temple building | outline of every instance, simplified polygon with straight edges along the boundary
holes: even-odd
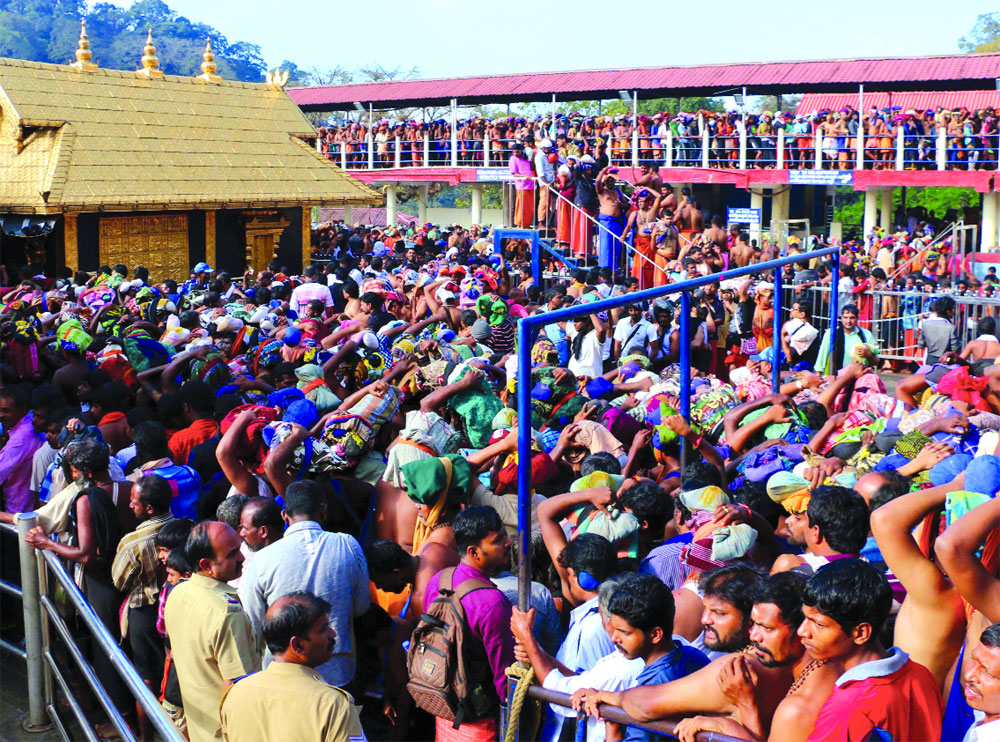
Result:
[[[207,44],[198,78],[162,74],[150,31],[138,71],[103,70],[94,63],[84,26],[74,64],[61,65],[0,58],[0,259],[5,263],[29,263],[44,271],[95,270],[102,265],[146,266],[155,278],[185,278],[198,261],[240,276],[247,265],[258,271],[273,259],[297,273],[310,258],[310,209],[315,206],[381,205],[383,197],[345,173],[315,150],[316,131],[284,90],[287,74],[276,71],[264,84],[227,81],[218,77],[211,47]]]

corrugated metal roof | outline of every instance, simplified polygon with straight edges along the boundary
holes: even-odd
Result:
[[[863,104],[865,110],[875,107],[881,110],[898,105],[902,110],[913,109],[921,111],[936,110],[939,106],[949,110],[956,110],[963,106],[971,111],[1000,107],[1000,90],[938,91],[886,92],[864,93]],[[809,93],[804,95],[795,112],[797,114],[805,114],[826,109],[838,110],[846,106],[858,107],[858,93]]]
[[[850,92],[863,82],[867,90],[942,90],[981,89],[992,87],[1000,76],[1000,53],[827,60],[581,71],[384,82],[289,89],[290,96],[305,110],[349,110],[358,102],[378,108],[446,104],[455,97],[464,105],[551,100],[554,93],[560,101],[616,97],[619,90],[639,91],[640,95],[663,97],[699,96],[733,92],[745,86],[751,94],[804,92],[808,90],[828,92]]]

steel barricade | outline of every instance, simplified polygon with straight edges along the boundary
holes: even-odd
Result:
[[[136,702],[140,705],[159,737],[166,742],[185,742],[184,737],[177,731],[127,657],[108,631],[56,554],[47,550],[37,551],[26,542],[25,534],[37,525],[38,515],[33,512],[20,514],[16,517],[22,582],[20,589],[25,623],[25,656],[28,672],[30,725],[36,730],[46,727],[46,715],[66,742],[73,740],[55,702],[54,684],[59,688],[84,736],[91,742],[97,742],[98,738],[64,671],[53,654],[52,629],[58,635],[81,675],[109,720],[124,740],[134,742],[137,738],[99,681],[91,664],[78,644],[49,592],[49,577],[54,578],[81,620],[94,643],[93,650],[105,654]],[[17,587],[0,582],[0,590],[17,595]],[[0,523],[4,532],[10,532],[12,527]]]

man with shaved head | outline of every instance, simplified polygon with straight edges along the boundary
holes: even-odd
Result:
[[[163,612],[184,705],[190,742],[207,742],[221,738],[220,703],[225,691],[235,680],[260,669],[262,649],[259,636],[255,634],[235,590],[227,584],[242,574],[241,540],[232,526],[216,521],[204,521],[193,528],[184,547],[185,557],[194,572],[190,579],[180,584],[172,592]]]
[[[223,698],[221,713],[223,738],[229,742],[253,741],[263,739],[315,740],[319,742],[359,742],[365,738],[351,694],[325,682],[316,669],[331,659],[337,636],[329,620],[330,604],[310,592],[295,591],[277,599],[268,609],[262,627],[264,638],[274,659],[265,670],[240,680],[229,688]]]

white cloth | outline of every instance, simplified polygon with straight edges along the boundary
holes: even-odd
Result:
[[[1000,719],[995,720],[985,723],[981,723],[985,716],[981,711],[974,710],[976,721],[968,730],[962,742],[1000,742]]]
[[[783,331],[788,335],[791,348],[800,354],[804,353],[812,344],[818,335],[818,329],[801,319],[791,319],[784,324]]]
[[[566,326],[566,334],[570,341],[570,357],[568,365],[569,370],[576,376],[585,376],[594,377],[601,376],[603,372],[602,346],[598,339],[598,334],[596,329],[589,331],[583,338],[579,358],[572,353],[573,340],[578,334],[574,323],[568,322]]]

